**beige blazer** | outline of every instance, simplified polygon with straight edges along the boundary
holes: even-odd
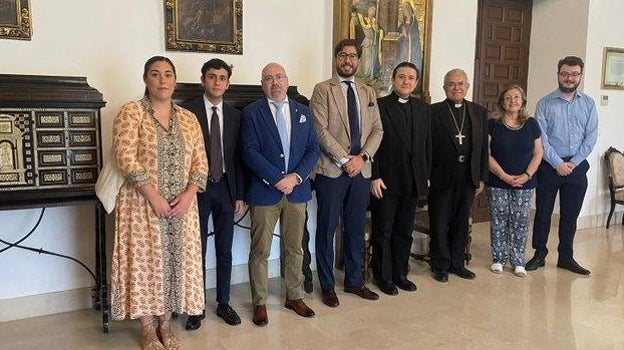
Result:
[[[319,83],[315,86],[310,102],[310,106],[317,134],[321,152],[319,159],[313,171],[314,174],[319,174],[333,178],[339,177],[343,171],[338,164],[339,160],[350,154],[350,133],[346,98],[340,85],[340,81],[338,77],[333,78]],[[376,94],[372,88],[356,82],[356,88],[360,105],[360,128],[362,149],[360,153],[366,152],[372,158],[379,146],[382,139],[383,131],[378,107]],[[366,162],[361,172],[366,179],[371,177],[371,162]]]

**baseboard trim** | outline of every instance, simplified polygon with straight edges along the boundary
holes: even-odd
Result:
[[[58,292],[41,294],[0,300],[0,322],[4,322],[65,312],[74,311],[90,308],[92,307],[91,288],[89,287]]]
[[[91,287],[82,288],[58,292],[41,294],[0,300],[0,322],[5,322],[60,313],[80,310],[92,308]],[[232,266],[232,274],[231,283],[232,285],[249,282],[248,265],[246,264]],[[269,278],[280,277],[280,259],[268,260],[268,268]],[[216,269],[208,269],[206,272],[206,289],[211,289],[216,287]],[[315,257],[312,253],[312,262],[311,266],[312,270],[316,270]]]

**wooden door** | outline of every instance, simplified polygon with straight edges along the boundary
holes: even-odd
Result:
[[[495,113],[498,96],[504,87],[510,84],[519,84],[526,92],[529,54],[532,5],[532,0],[479,0],[476,46],[475,71],[475,77],[473,87],[473,101],[486,107],[490,113]],[[483,194],[476,198],[473,207],[473,218],[474,222],[488,221],[487,204],[487,195]]]

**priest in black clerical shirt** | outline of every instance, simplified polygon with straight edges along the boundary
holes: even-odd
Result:
[[[465,268],[465,251],[469,229],[469,217],[474,197],[482,192],[488,175],[487,109],[464,99],[470,86],[465,72],[460,69],[454,69],[445,74],[444,81],[444,89],[447,99],[431,105],[432,141],[433,150],[428,207],[431,233],[430,240],[430,265],[434,279],[440,282],[448,282],[448,272],[466,279],[474,279],[477,275]]]
[[[415,291],[417,286],[407,279],[408,265],[415,211],[418,199],[427,195],[431,161],[431,117],[428,105],[416,98],[410,96],[418,84],[419,73],[415,65],[409,62],[402,62],[394,69],[392,77],[393,92],[388,96],[378,99],[378,103],[384,134],[382,141],[372,164],[371,193],[372,233],[373,255],[372,259],[373,273],[378,287],[385,293],[391,295],[399,294],[397,288],[408,291]]]

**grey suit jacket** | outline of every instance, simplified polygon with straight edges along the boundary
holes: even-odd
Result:
[[[350,154],[350,133],[347,109],[347,103],[338,76],[319,83],[315,87],[309,104],[313,118],[321,152],[319,159],[313,171],[314,174],[319,174],[333,178],[339,177],[343,171],[337,164],[339,160]],[[356,88],[360,105],[360,131],[361,151],[373,157],[382,140],[383,130],[378,107],[376,94],[371,87],[356,83]],[[371,177],[371,162],[366,162],[361,172],[366,179]]]

